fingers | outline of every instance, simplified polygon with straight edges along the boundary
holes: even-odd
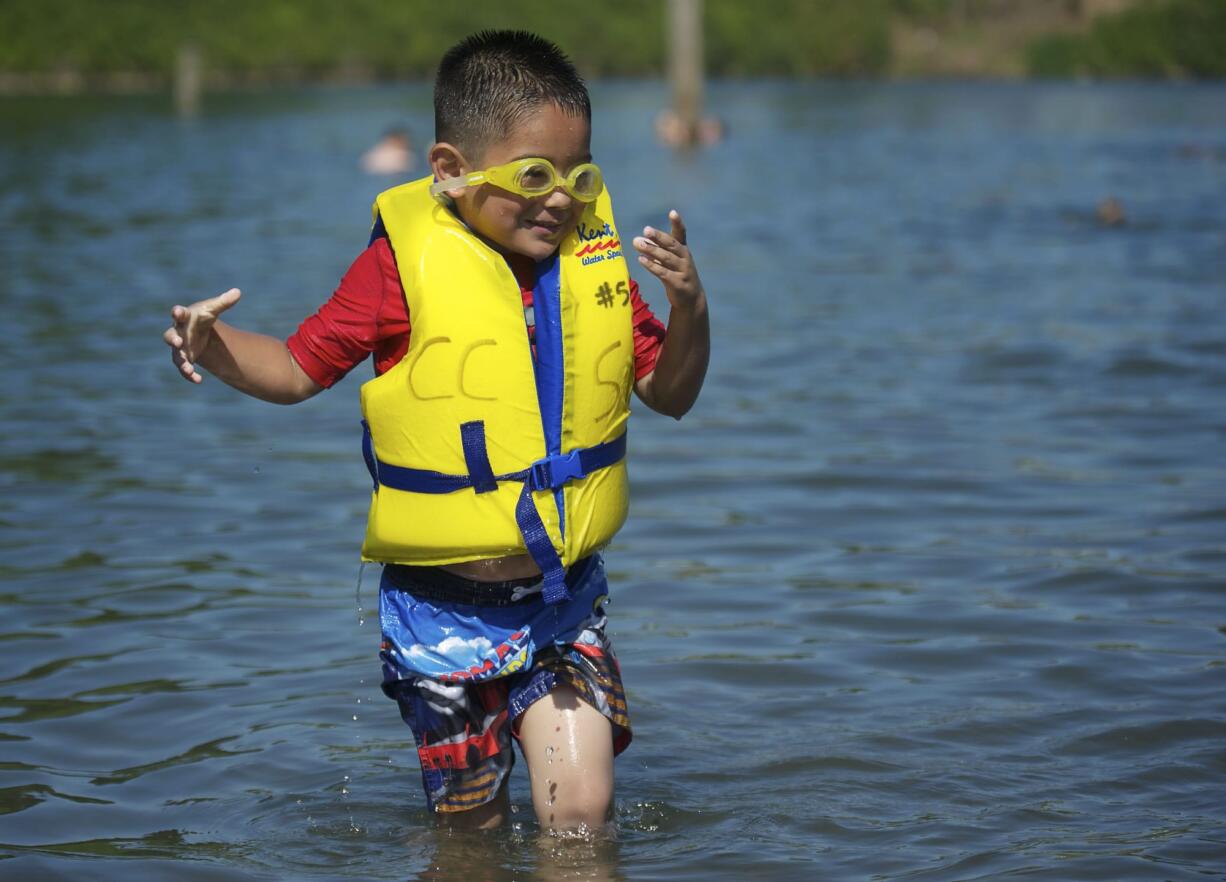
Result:
[[[687,230],[679,212],[674,209],[669,212],[671,235],[650,227],[644,228],[643,236],[635,239],[634,244],[641,251],[650,252],[646,245],[654,245],[666,251],[683,258],[688,258],[687,239]]]
[[[203,382],[203,377],[196,369],[184,348],[184,340],[177,326],[172,326],[163,333],[163,340],[171,349],[172,362],[185,379],[197,384]]]
[[[232,288],[216,296],[196,302],[190,306],[174,305],[170,312],[174,324],[163,333],[163,340],[172,350],[172,361],[183,377],[194,383],[200,383],[204,380],[194,363],[198,350],[203,349],[217,317],[238,302],[241,297],[241,290]]]
[[[686,228],[682,219],[678,211],[674,209],[670,211],[669,215],[672,231],[672,236],[684,246],[686,243]]]
[[[216,316],[230,308],[238,302],[241,297],[241,290],[236,288],[232,288],[208,301],[212,315]]]
[[[172,350],[172,362],[177,368],[181,375],[187,380],[197,384],[201,383],[203,379],[202,375],[197,371],[194,365],[181,348],[175,347]],[[169,336],[166,342],[170,343]]]
[[[174,324],[163,332],[163,340],[171,349],[172,362],[184,379],[196,384],[203,382],[203,377],[197,369],[194,362],[197,348],[201,348],[217,316],[234,305],[242,295],[235,287],[215,297],[200,301],[190,306],[174,305],[170,312]]]
[[[644,228],[643,235],[634,239],[633,244],[639,253],[639,262],[654,273],[657,266],[675,272],[682,272],[690,263],[690,254],[684,242],[685,230],[678,214],[674,219],[670,214],[674,236],[650,227]],[[680,238],[675,234],[679,232]]]
[[[202,313],[214,318],[235,305],[241,297],[240,289],[232,288],[216,296],[199,301],[188,307],[176,304],[171,311],[171,316],[174,322],[178,325],[189,322]]]
[[[197,371],[192,363],[184,358],[180,354],[177,357],[179,371],[185,379],[196,384],[200,384],[203,380],[202,375]]]
[[[192,313],[185,307],[177,305],[171,309],[171,314],[174,324],[163,333],[163,341],[174,350],[173,356],[182,352],[186,346],[185,338],[189,337],[194,322]]]
[[[651,227],[644,228],[642,236],[633,239],[633,245],[639,253],[638,262],[662,282],[670,302],[674,307],[694,305],[702,298],[702,290],[692,253],[687,245],[687,230],[679,211],[669,210],[670,232],[666,233]]]

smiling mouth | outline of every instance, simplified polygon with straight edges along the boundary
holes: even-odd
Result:
[[[542,231],[547,234],[551,235],[555,234],[561,230],[563,226],[562,222],[558,221],[551,221],[543,219],[535,219],[528,221],[527,225],[530,229]]]

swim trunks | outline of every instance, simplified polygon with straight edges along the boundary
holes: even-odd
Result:
[[[435,811],[450,812],[474,808],[494,799],[513,766],[517,722],[532,704],[559,686],[568,686],[612,723],[615,756],[629,745],[631,732],[619,667],[606,632],[607,581],[599,554],[572,565],[566,576],[572,599],[560,605],[544,604],[540,578],[500,583],[474,582],[434,568],[385,566],[380,588],[380,618],[382,631],[383,691],[398,703],[402,717],[414,733],[428,805]]]

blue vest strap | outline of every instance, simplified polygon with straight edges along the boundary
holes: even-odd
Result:
[[[368,247],[380,238],[387,238],[387,232],[381,215],[376,215],[368,243]]]
[[[529,468],[527,482],[533,490],[558,489],[572,479],[580,479],[600,469],[613,465],[625,457],[627,446],[625,432],[614,440],[590,447],[573,450],[569,453],[545,457],[533,463]]]
[[[519,481],[524,485],[516,506],[516,520],[529,553],[544,575],[543,595],[546,603],[555,604],[569,599],[570,593],[565,583],[565,570],[537,510],[531,491],[558,490],[569,481],[583,478],[600,469],[612,466],[624,458],[627,448],[626,434],[604,443],[542,458],[521,471],[499,475],[493,473],[487,456],[483,421],[462,424],[461,432],[468,475],[448,475],[434,471],[397,466],[382,462],[375,456],[368,426],[364,421],[363,453],[377,492],[380,485],[407,492],[439,494],[471,488],[478,493],[496,490],[498,482]]]
[[[497,485],[488,456],[483,421],[472,421],[461,424],[462,447],[468,472],[473,484],[474,491],[478,494],[497,490]]]
[[[373,489],[377,492],[379,486],[377,461],[374,455],[373,446],[369,426],[366,420],[362,420],[363,434],[362,444],[363,456],[373,483]]]
[[[570,593],[565,583],[565,570],[538,512],[529,484],[526,480],[516,505],[515,517],[529,553],[544,576],[542,591],[546,604],[557,604],[570,599]]]

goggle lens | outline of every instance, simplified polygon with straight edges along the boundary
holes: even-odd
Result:
[[[574,169],[571,174],[568,188],[573,195],[582,201],[594,201],[603,189],[603,182],[601,173],[598,167],[593,164],[585,164]]]
[[[539,161],[534,161],[521,167],[515,172],[514,179],[517,190],[525,195],[541,195],[549,192],[557,186],[555,169],[550,165]]]

